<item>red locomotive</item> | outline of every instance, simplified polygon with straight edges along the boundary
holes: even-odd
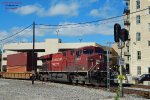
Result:
[[[69,50],[64,52],[42,56],[39,58],[42,60],[43,64],[42,69],[38,72],[38,76],[40,80],[48,80],[66,82],[79,83],[88,84],[101,85],[105,85],[107,80],[106,64],[104,60],[104,50],[100,47],[91,46],[87,46],[77,49]]]

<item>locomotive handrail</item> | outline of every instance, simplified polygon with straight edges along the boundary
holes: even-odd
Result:
[[[89,72],[90,77],[91,75],[92,68],[93,69],[98,65],[97,63],[94,67],[90,66],[92,67],[87,71],[87,75]]]

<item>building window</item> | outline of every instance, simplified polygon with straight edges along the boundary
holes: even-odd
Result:
[[[137,75],[141,75],[141,66],[137,66]]]
[[[5,51],[7,50],[3,50],[3,53],[7,52]]]
[[[148,41],[148,46],[150,46],[150,41]]]
[[[137,15],[136,18],[136,24],[140,24],[140,15]]]
[[[141,58],[141,51],[137,51],[137,59],[140,60]]]
[[[141,36],[140,32],[137,32],[136,35],[136,41],[140,41],[141,40]]]
[[[150,33],[150,23],[148,23],[148,29]]]
[[[149,15],[150,13],[150,5],[149,7]]]
[[[140,0],[137,0],[136,3],[136,9],[140,9]]]

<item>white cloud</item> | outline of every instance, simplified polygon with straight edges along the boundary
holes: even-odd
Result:
[[[42,8],[40,8],[40,5],[28,5],[20,7],[13,11],[16,13],[18,13],[22,15],[26,15],[34,13],[41,11]]]
[[[7,31],[0,31],[0,40],[5,38],[6,36],[7,38],[8,32]]]
[[[91,34],[97,34],[108,35],[112,35],[113,33],[113,29],[112,31],[113,24],[111,23],[107,24],[98,24],[100,25],[96,24],[98,25],[91,24],[76,26],[69,26],[66,28],[61,28],[59,29],[59,33],[58,34],[62,36],[79,36]],[[68,22],[64,23],[60,23],[63,24],[74,24],[76,23],[71,23]]]
[[[117,13],[118,6],[117,8],[118,0],[106,0],[106,1],[103,6],[97,9],[92,9],[89,14],[89,15],[95,17],[108,18],[109,17],[116,16],[118,12]]]
[[[23,6],[14,11],[16,13],[22,15],[28,15],[34,13],[40,16],[54,16],[61,15],[74,16],[78,15],[78,9],[79,7],[77,3],[66,4],[62,3],[57,3],[59,4],[53,5],[54,6],[47,8],[49,9],[44,9],[44,7],[38,4],[30,5]]]
[[[76,25],[72,25],[61,27],[55,27],[55,28],[47,26],[36,26],[35,31],[36,37],[45,37],[47,35],[54,35],[54,34],[56,35],[58,30],[59,30],[58,35],[61,36],[73,37],[75,36],[92,35],[96,34],[109,35],[113,35],[113,26],[115,22],[115,19],[113,23],[112,20],[106,20],[108,21],[104,21],[100,23],[100,22],[96,24]],[[16,40],[16,43],[18,38],[19,40],[20,41],[25,42],[29,39],[28,38],[32,39],[33,32],[32,27],[30,28],[25,30],[19,34],[9,39],[8,41],[14,40],[14,43]],[[12,28],[8,31],[0,31],[0,35],[2,36],[0,39],[3,37],[9,36],[16,33],[17,32],[23,29],[22,27],[14,27]],[[64,24],[62,25],[69,24],[75,24],[77,23],[65,22],[64,23],[60,23],[61,25]]]
[[[49,33],[53,30],[43,26],[39,26],[35,28],[35,32],[36,36],[43,36],[47,33]],[[33,35],[33,29],[31,28],[29,28],[25,30],[19,34],[18,35],[26,37],[29,37]],[[24,28],[20,27],[13,27],[11,30],[12,33],[15,33],[19,31],[17,30],[21,30]]]
[[[69,5],[63,4],[58,4],[52,7],[48,10],[48,15],[52,16],[59,15],[68,15],[73,16],[78,14],[78,11],[77,11],[79,7],[78,6],[76,3],[73,3]]]
[[[16,35],[14,35],[14,36],[11,35],[15,34],[22,30],[24,28],[22,27],[14,27],[12,28],[8,31],[0,31],[0,35],[1,35],[0,39],[3,39],[7,37],[12,36],[12,37],[9,38],[3,41],[3,43],[17,42],[18,41],[22,42],[26,42],[29,40],[27,39],[32,39],[33,33],[33,32],[32,28],[29,28]],[[44,28],[46,27],[38,26],[40,27],[36,27],[35,32],[36,37],[40,37],[44,36],[48,33],[52,33],[52,30],[50,29]]]
[[[56,30],[57,32],[59,29],[58,35],[63,36],[79,36],[91,34],[97,34],[108,35],[112,35],[113,33],[112,26],[113,28],[113,23],[109,23],[105,22],[107,23],[94,24],[78,25],[71,25],[64,27],[57,27],[53,28],[42,26],[36,27],[35,32],[36,36],[41,37],[49,34],[50,35],[55,34],[55,35],[57,34]],[[24,31],[17,35],[15,36],[25,38],[32,37],[33,33],[33,32],[32,28],[31,28],[24,30]],[[13,33],[13,34],[15,33],[19,31],[17,30],[21,30],[24,28],[20,27],[14,27],[12,28],[11,28],[10,32]],[[64,23],[59,23],[62,24],[76,24],[74,23],[66,22]],[[6,31],[4,32],[8,34],[9,32]]]
[[[99,10],[97,9],[93,9],[92,11],[91,9],[90,15],[93,16],[99,16]]]

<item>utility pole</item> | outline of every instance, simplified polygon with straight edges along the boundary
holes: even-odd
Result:
[[[122,69],[123,66],[122,61],[123,63],[122,58],[123,60],[122,53],[122,47],[121,49],[119,62],[121,63],[119,63],[120,69],[120,76],[122,76],[123,78]],[[122,79],[120,79],[120,85],[119,83],[120,91],[120,97],[123,97],[123,86]]]
[[[112,43],[113,45],[113,42],[107,42],[108,45],[107,50],[107,90],[110,91],[110,48]]]
[[[34,63],[35,59],[34,55],[35,47],[35,22],[33,22],[33,43],[32,56],[32,84],[34,84],[35,72],[35,67]]]
[[[118,49],[121,49],[121,53],[119,61],[120,69],[120,74],[118,78],[119,78],[120,82],[119,86],[120,90],[120,97],[123,97],[123,88],[122,81],[124,77],[123,76],[122,72],[122,68],[124,64],[124,62],[122,56],[122,50],[125,46],[125,42],[129,40],[129,32],[127,29],[123,28],[122,30],[120,24],[116,23],[114,26],[114,40],[117,44],[118,42]]]
[[[1,52],[2,50],[1,55],[1,72],[3,72],[3,42],[1,45]]]
[[[123,77],[122,68],[124,65],[124,63],[122,55],[122,51],[125,45],[125,42],[124,42],[120,40],[119,39],[118,48],[119,49],[121,50],[119,59],[119,63],[120,69],[119,68],[120,72],[120,73],[119,77],[120,75],[119,79],[120,81],[119,86],[120,92],[119,96],[122,97],[124,96],[123,91],[123,84],[122,80],[123,82]]]
[[[107,90],[110,91],[110,69],[108,68],[110,68],[109,64],[110,54],[110,49],[111,48],[107,47]],[[110,46],[109,42],[108,45]]]

